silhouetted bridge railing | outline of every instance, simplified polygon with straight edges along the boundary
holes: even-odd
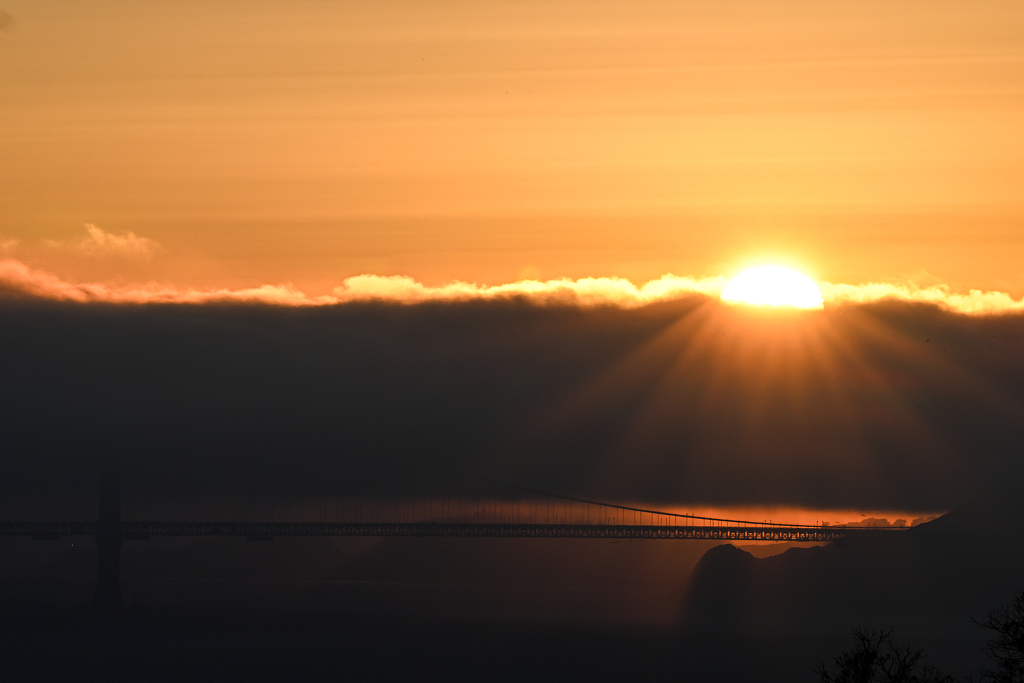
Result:
[[[383,505],[377,500],[366,506],[357,505],[348,513],[357,516],[368,515],[369,519],[329,519],[330,505],[299,514],[320,514],[320,520],[204,521],[203,510],[191,510],[192,519],[173,521],[146,521],[146,517],[123,518],[118,482],[112,477],[108,488],[101,494],[97,521],[64,521],[0,520],[0,535],[30,536],[39,541],[86,535],[94,536],[98,552],[96,605],[115,613],[123,605],[119,582],[120,551],[124,541],[145,541],[155,536],[242,537],[255,541],[271,540],[275,537],[305,537],[322,536],[526,538],[583,539],[684,539],[737,542],[827,542],[855,538],[891,536],[903,528],[782,524],[722,519],[646,509],[550,495],[548,503],[532,499],[482,501],[446,500]]]
[[[274,515],[253,521],[262,512],[247,506],[234,512],[247,521],[202,521],[234,516],[199,506],[176,505],[179,516],[176,521],[165,511],[143,510],[130,503],[125,516],[116,461],[111,461],[102,480],[96,521],[35,521],[30,517],[0,519],[0,536],[14,535],[46,540],[85,535],[94,536],[97,548],[97,605],[116,612],[121,606],[119,555],[124,541],[143,541],[155,536],[237,536],[256,541],[284,537],[342,536],[401,537],[548,538],[706,540],[761,542],[828,542],[846,539],[891,536],[903,527],[869,527],[790,524],[715,518],[612,504],[512,487],[517,495],[504,498],[470,500],[444,497],[438,500],[396,500],[392,498],[348,503],[338,500],[300,509],[298,521]],[[69,518],[52,510],[53,519]]]
[[[147,540],[153,536],[239,536],[257,540],[268,540],[278,536],[465,537],[520,538],[577,538],[699,540],[796,542],[826,542],[901,532],[903,527],[870,527],[755,524],[710,526],[635,524],[570,524],[406,522],[156,522],[124,521],[119,524],[124,540]],[[96,522],[0,522],[0,535],[31,536],[40,540],[82,535],[97,535]]]

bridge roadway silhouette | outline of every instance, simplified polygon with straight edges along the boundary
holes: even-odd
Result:
[[[393,537],[422,537],[711,540],[750,542],[828,542],[858,538],[890,536],[904,527],[787,524],[723,519],[625,506],[532,491],[531,498],[422,501],[375,501],[364,507],[354,504],[348,512],[336,508],[331,516],[329,506],[299,512],[300,521],[205,521],[210,512],[201,506],[187,511],[186,520],[146,521],[154,511],[135,511],[124,520],[118,477],[110,477],[101,491],[97,521],[31,521],[0,520],[0,535],[30,536],[38,540],[55,540],[62,537],[94,535],[98,551],[96,605],[116,613],[123,604],[120,591],[120,552],[124,541],[144,541],[156,536],[241,536],[253,541],[271,540],[275,537],[352,536]],[[315,513],[319,521],[305,521]]]
[[[826,542],[902,531],[901,527],[866,527],[771,524],[723,525],[718,526],[639,524],[602,524],[596,523],[552,524],[471,522],[467,523],[451,522],[161,522],[127,521],[119,524],[123,540],[147,540],[153,536],[240,536],[255,540],[267,540],[280,536],[306,537],[323,536],[422,537],[653,539],[794,542]],[[98,525],[94,522],[0,522],[0,535],[31,536],[39,540],[50,540],[65,536],[96,535]]]
[[[194,503],[170,520],[155,510],[138,510],[124,519],[119,477],[113,476],[100,498],[99,521],[16,521],[0,519],[0,535],[31,536],[39,540],[53,540],[67,536],[94,535],[99,545],[104,536],[118,543],[122,540],[147,540],[154,536],[240,536],[255,540],[268,540],[280,536],[304,537],[325,536],[404,537],[553,538],[707,540],[763,542],[826,542],[900,532],[904,527],[860,526],[761,522],[719,518],[635,507],[498,484],[505,497],[469,500],[462,498],[412,501],[372,499],[344,509],[316,509],[282,514],[232,515]],[[513,490],[519,495],[513,498],[506,495]]]

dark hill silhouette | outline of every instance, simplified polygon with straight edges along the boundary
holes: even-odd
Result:
[[[731,546],[716,547],[705,554],[694,571],[683,608],[682,622],[690,632],[710,632],[748,635],[769,631],[796,639],[812,634],[834,636],[837,652],[853,626],[896,628],[898,635],[935,654],[935,661],[955,673],[972,673],[982,662],[981,647],[986,636],[970,619],[983,617],[993,608],[1008,602],[1024,587],[1024,506],[1011,493],[988,497],[902,533],[868,541],[846,541],[815,548],[795,548],[777,556],[759,559]]]

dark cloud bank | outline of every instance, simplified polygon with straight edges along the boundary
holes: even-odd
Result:
[[[0,302],[0,427],[4,436],[0,483],[7,491],[74,490],[95,480],[98,458],[120,454],[125,480],[137,493],[172,494],[188,491],[272,495],[436,494],[473,491],[475,477],[600,499],[667,504],[780,504],[825,507],[946,509],[1022,475],[1019,430],[1024,392],[1024,315],[970,317],[930,306],[895,302],[842,306],[811,313],[766,314],[728,307],[698,296],[631,309],[539,304],[518,300],[404,304],[363,302],[311,308],[257,305],[121,305],[62,303],[13,296]]]

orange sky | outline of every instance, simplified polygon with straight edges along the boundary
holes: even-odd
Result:
[[[1024,287],[1024,6],[1019,2],[585,2],[578,0],[475,2],[156,2],[3,0],[0,40],[0,256],[73,282],[210,288],[292,283],[311,297],[330,293],[346,278],[362,274],[409,276],[431,286],[458,279],[492,286],[525,278],[624,277],[638,285],[666,274],[699,278],[733,273],[741,266],[772,257],[833,283],[899,282],[1004,291],[1019,299]]]

